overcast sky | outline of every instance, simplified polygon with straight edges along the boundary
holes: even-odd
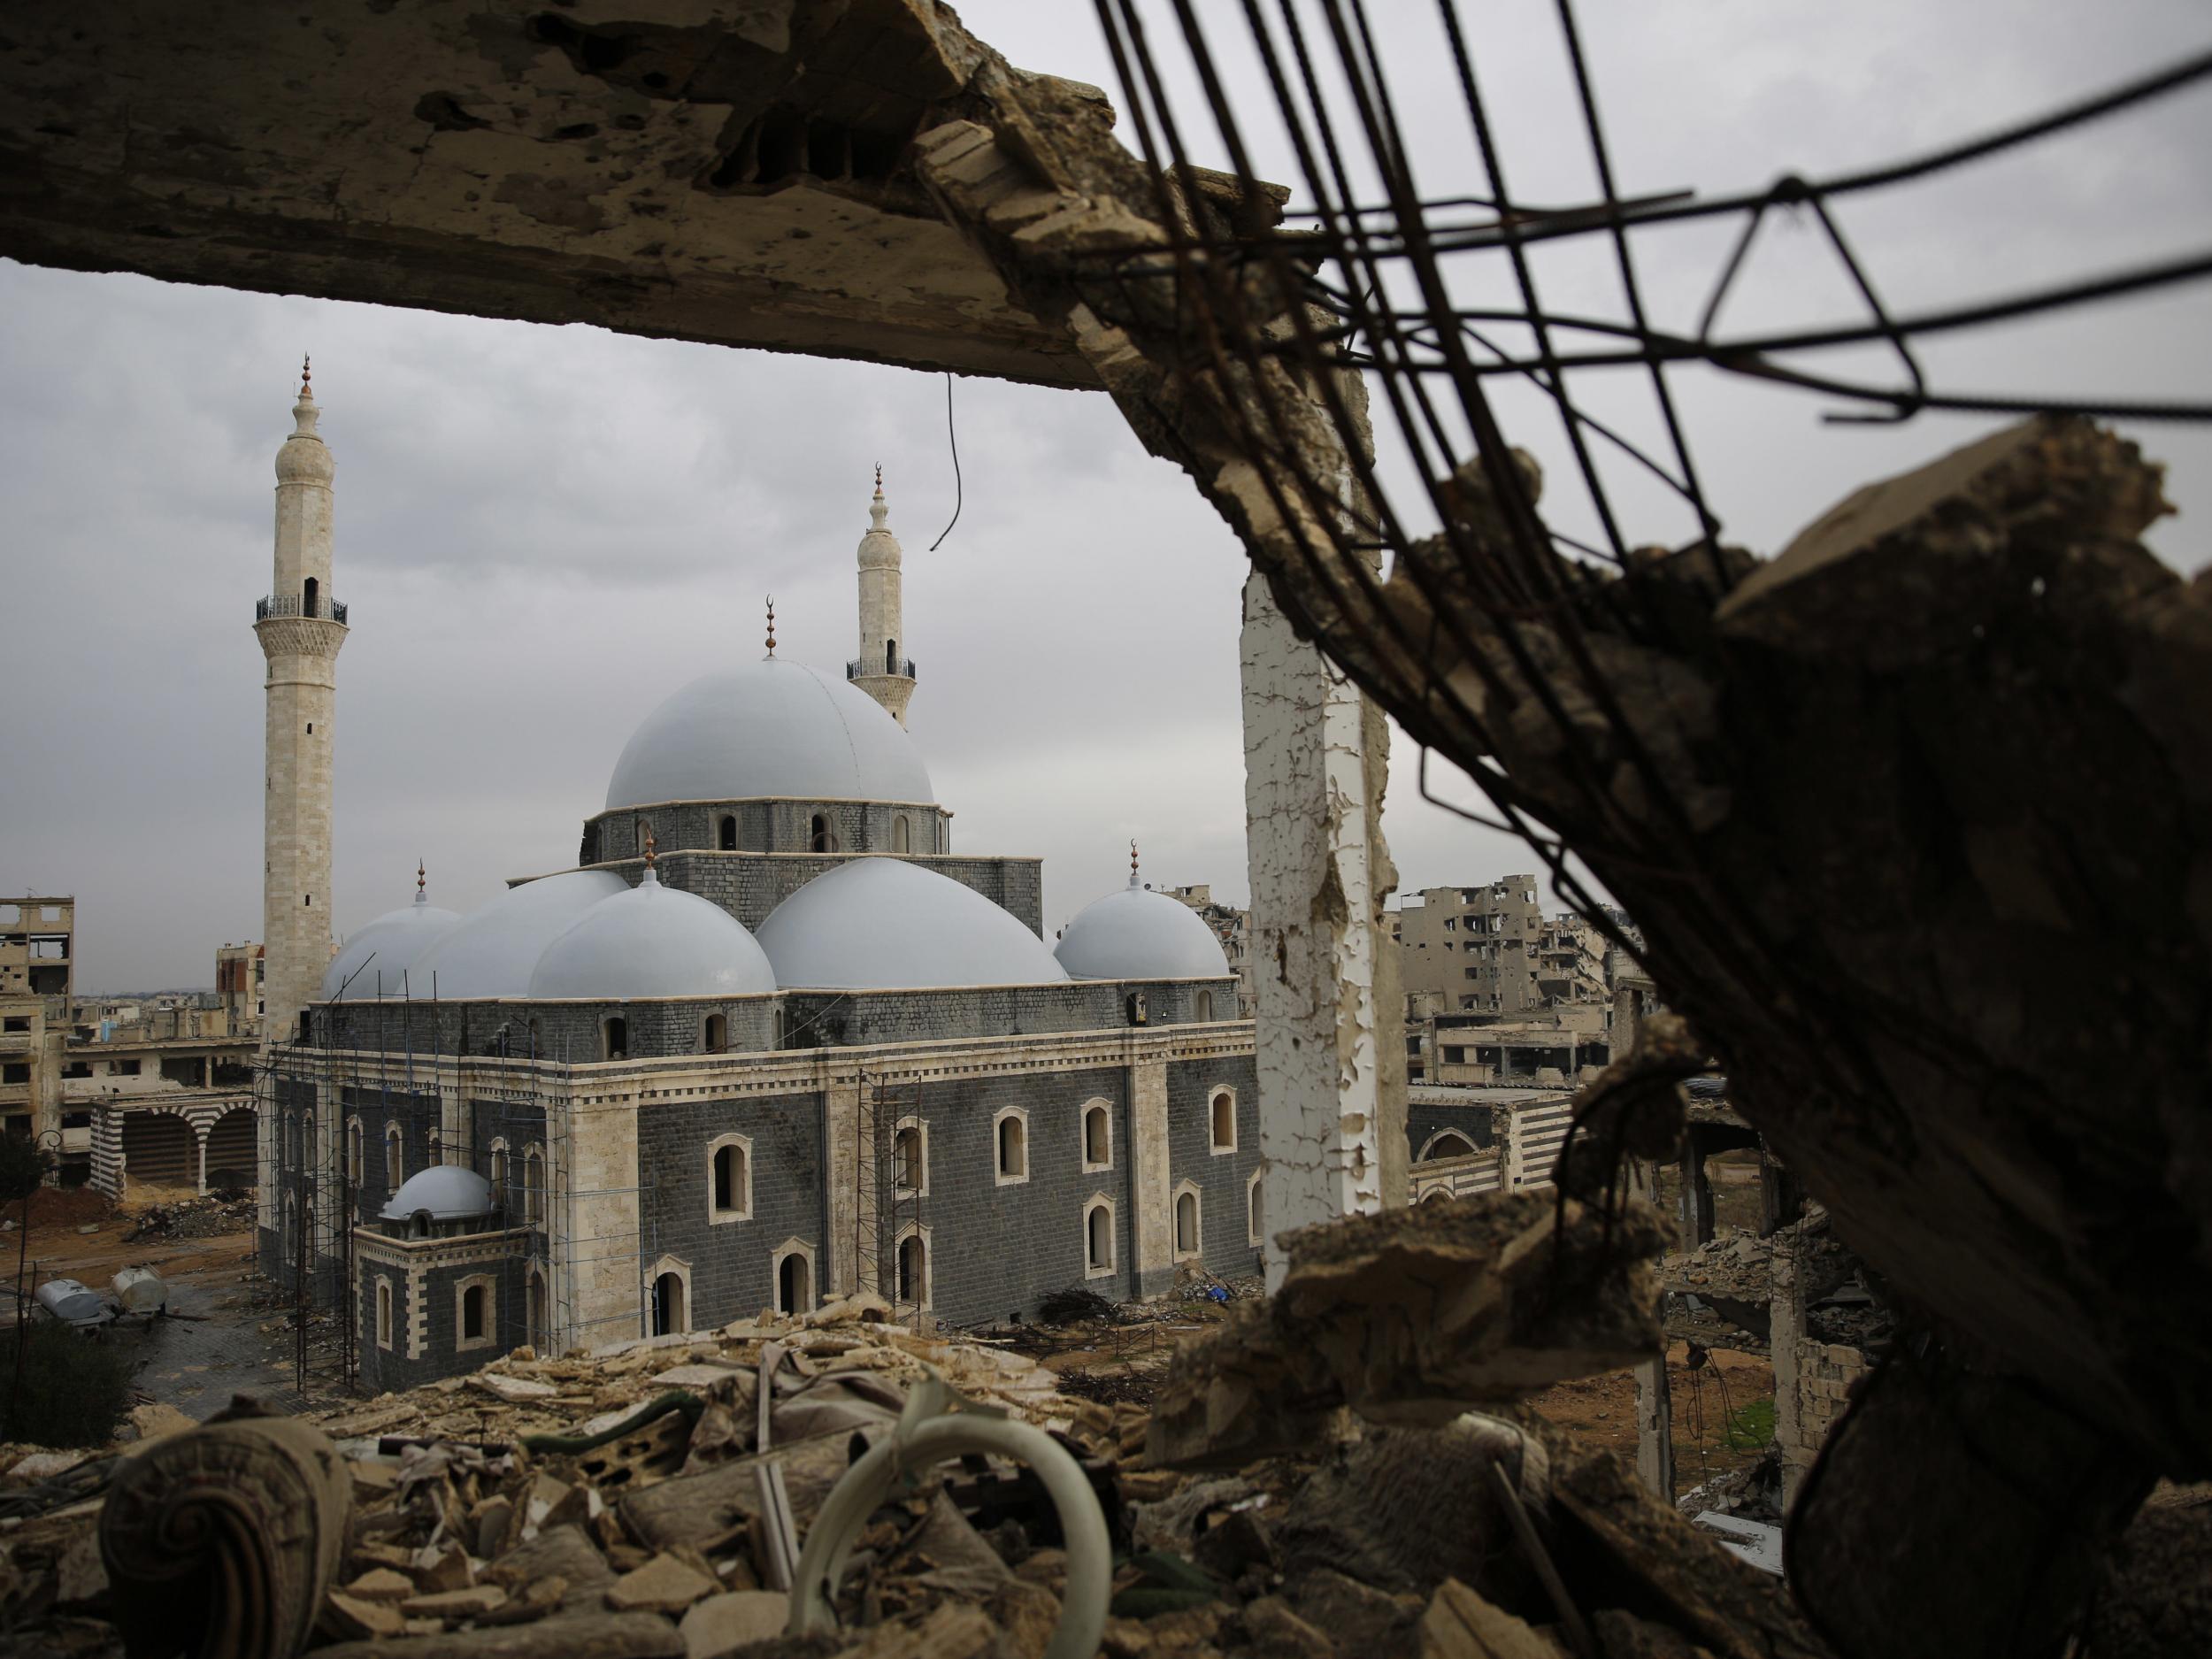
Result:
[[[1246,896],[1236,650],[1242,553],[1174,467],[1145,456],[1104,397],[962,380],[954,389],[966,503],[953,535],[926,552],[954,509],[941,376],[546,327],[0,265],[0,556],[4,556],[9,693],[0,741],[0,891],[77,895],[81,988],[211,984],[214,948],[259,933],[263,676],[251,603],[269,588],[271,473],[303,350],[311,351],[337,472],[335,591],[352,606],[336,718],[336,918],[347,929],[408,898],[419,853],[439,903],[469,909],[511,876],[566,867],[632,726],[689,677],[760,651],[763,595],[776,595],[780,652],[833,669],[855,647],[854,552],[878,460],[906,554],[906,645],[921,664],[910,723],[964,851],[1042,855],[1048,932],[1119,880],[1134,835],[1149,879]],[[1624,190],[1729,189],[1876,161],[2014,118],[2212,43],[2199,0],[2108,4],[1703,0],[1691,5],[1586,4],[1582,12]],[[2197,90],[2065,142],[1845,210],[1890,303],[1906,312],[2212,241],[2212,96]],[[1691,374],[1680,383],[1706,482],[1733,539],[1766,554],[1851,487],[1966,442],[1992,423],[1933,416],[1901,428],[1823,427],[1818,401]],[[1927,356],[1952,387],[2203,397],[2212,364],[2212,306],[2177,295],[1940,342]],[[1525,197],[1568,200],[1590,188],[1565,103],[1548,0],[1479,7],[1479,62]],[[1402,741],[1385,825],[1406,887],[1475,881],[1534,865],[1528,852],[1420,802]],[[1087,3],[993,0],[960,8],[966,23],[1021,65],[1114,87]],[[1769,234],[1732,321],[1835,320],[1849,296],[1801,224]],[[2131,434],[2177,467],[2155,548],[2184,570],[2204,564],[2212,443],[2201,432],[2147,426]],[[1453,167],[1454,109],[1423,42],[1428,10],[1380,4],[1402,41],[1407,116],[1433,144],[1432,190]],[[1698,232],[1655,240],[1645,257],[1655,295],[1686,326],[1716,248]],[[1509,396],[1510,428],[1563,477],[1555,430]],[[1635,540],[1680,540],[1684,527],[1632,489]],[[1563,264],[1561,293],[1582,304],[1586,273]],[[1287,179],[1289,161],[1261,134],[1263,167]]]

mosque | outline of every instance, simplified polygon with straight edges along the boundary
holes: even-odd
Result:
[[[413,901],[333,940],[327,900],[335,661],[350,624],[332,588],[332,462],[306,376],[278,461],[274,584],[256,620],[268,668],[267,947],[261,1250],[278,1275],[352,1310],[362,1383],[393,1390],[466,1369],[524,1342],[546,1352],[704,1328],[866,1288],[912,1317],[958,1325],[1027,1317],[1048,1292],[1079,1285],[1116,1299],[1162,1293],[1186,1261],[1221,1274],[1253,1271],[1263,1229],[1253,1034],[1219,943],[1192,910],[1131,878],[1045,944],[1038,860],[957,852],[906,718],[918,679],[902,628],[902,557],[879,477],[858,549],[858,653],[836,674],[776,655],[772,610],[762,656],[710,665],[649,714],[613,763],[602,810],[584,821],[575,868],[522,879],[467,915],[434,907],[419,868]]]

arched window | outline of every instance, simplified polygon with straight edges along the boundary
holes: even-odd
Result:
[[[1265,1241],[1264,1219],[1264,1200],[1263,1171],[1256,1169],[1247,1183],[1248,1215],[1248,1242],[1254,1246],[1263,1246]]]
[[[1215,1089],[1211,1096],[1210,1110],[1210,1148],[1217,1154],[1236,1151],[1237,1138],[1234,1091],[1225,1087]]]
[[[885,649],[885,673],[895,676],[900,672],[900,665],[897,652],[897,641],[894,639],[887,639]]]
[[[726,814],[720,817],[718,826],[718,846],[720,850],[727,852],[738,850],[738,834],[737,819],[735,816]]]
[[[752,1205],[749,1140],[742,1136],[732,1134],[718,1137],[710,1143],[709,1194],[710,1223],[749,1219]]]
[[[1458,1132],[1447,1130],[1434,1134],[1423,1147],[1417,1160],[1422,1162],[1472,1155],[1478,1149],[1470,1139]]]
[[[892,1151],[895,1191],[901,1194],[927,1194],[928,1186],[926,1127],[918,1121],[910,1119],[901,1124],[895,1132]]]
[[[442,1136],[440,1131],[434,1128],[428,1132],[426,1163],[426,1166],[434,1166],[442,1163]]]
[[[394,1311],[393,1305],[393,1286],[388,1279],[380,1278],[376,1282],[375,1313],[376,1340],[380,1348],[389,1350],[393,1346]]]
[[[1195,993],[1194,1015],[1195,1022],[1205,1023],[1212,1021],[1214,1018],[1212,991],[1202,988]]]
[[[718,1054],[726,1051],[728,1045],[727,1017],[718,1012],[708,1015],[703,1023],[701,1041],[701,1053]]]
[[[296,1203],[293,1196],[288,1194],[285,1202],[282,1237],[283,1266],[288,1270],[296,1269],[298,1263],[298,1247],[299,1234]]]
[[[1174,1253],[1179,1257],[1195,1257],[1201,1251],[1201,1226],[1200,1197],[1195,1187],[1187,1183],[1176,1194],[1173,1210]]]
[[[826,816],[818,813],[811,816],[810,826],[810,849],[816,854],[835,852],[835,838]]]
[[[777,1311],[794,1317],[810,1310],[814,1305],[812,1252],[810,1248],[793,1239],[779,1248],[772,1257]]]
[[[504,1205],[504,1190],[508,1177],[508,1145],[504,1139],[495,1139],[489,1149],[489,1179],[495,1202]]]
[[[611,1060],[626,1058],[628,1045],[626,1019],[620,1016],[610,1016],[603,1021],[603,1058]]]
[[[1148,1020],[1147,994],[1141,990],[1129,994],[1125,999],[1125,1010],[1128,1023],[1134,1027],[1147,1025]]]
[[[652,1333],[656,1335],[677,1334],[689,1330],[685,1281],[678,1272],[671,1271],[659,1273],[653,1282],[652,1301]]]
[[[319,579],[310,577],[305,579],[303,588],[303,615],[311,618],[317,616],[319,590]]]
[[[1087,1171],[1110,1167],[1112,1156],[1111,1117],[1108,1104],[1102,1101],[1093,1101],[1084,1107],[1082,1117],[1083,1148],[1083,1163]]]
[[[356,1187],[360,1185],[365,1176],[364,1128],[358,1118],[349,1120],[347,1133],[347,1163],[348,1179]]]
[[[995,1179],[998,1185],[1025,1181],[1029,1175],[1026,1142],[1026,1115],[1020,1108],[1009,1108],[1000,1112],[995,1122],[996,1159]]]
[[[526,1340],[534,1350],[542,1355],[549,1341],[546,1284],[543,1273],[534,1266],[527,1276],[526,1297]]]
[[[926,1310],[932,1303],[929,1240],[924,1229],[910,1228],[899,1240],[896,1251],[895,1302]]]
[[[534,1225],[543,1220],[544,1199],[544,1165],[541,1149],[534,1146],[526,1152],[524,1162],[524,1210],[526,1220]]]
[[[468,1285],[461,1292],[461,1338],[464,1341],[482,1339],[486,1332],[486,1288],[480,1285]]]
[[[396,1124],[389,1124],[387,1128],[385,1138],[386,1164],[386,1180],[388,1187],[396,1191],[403,1178],[403,1156],[402,1131]]]
[[[1111,1202],[1102,1198],[1095,1198],[1087,1206],[1085,1213],[1086,1276],[1094,1277],[1110,1274],[1114,1270],[1114,1216]]]
[[[895,818],[892,830],[893,852],[906,855],[910,849],[910,834],[908,819],[902,813]]]

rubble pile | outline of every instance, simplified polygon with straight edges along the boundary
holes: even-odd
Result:
[[[132,1215],[122,1242],[219,1237],[250,1232],[256,1225],[256,1200],[249,1194],[230,1192],[153,1204]]]
[[[764,1316],[718,1331],[552,1359],[520,1349],[474,1373],[304,1418],[265,1418],[242,1403],[203,1428],[149,1417],[140,1441],[13,1490],[0,1536],[0,1626],[23,1653],[108,1655],[151,1619],[197,1617],[185,1578],[260,1583],[267,1612],[220,1631],[224,1652],[286,1654],[294,1615],[306,1648],[342,1659],[564,1654],[609,1659],[710,1659],[714,1655],[1043,1655],[1062,1616],[1072,1564],[1056,1508],[1021,1466],[972,1456],[914,1480],[868,1519],[838,1597],[839,1632],[789,1636],[788,1567],[848,1467],[941,1378],[965,1403],[1050,1432],[1079,1462],[1111,1539],[1112,1585],[1100,1651],[1115,1655],[1429,1654],[1433,1656],[1709,1654],[1765,1659],[1823,1653],[1779,1593],[1656,1503],[1609,1455],[1584,1450],[1533,1417],[1409,1412],[1414,1372],[1350,1392],[1386,1416],[1433,1417],[1417,1427],[1344,1420],[1279,1453],[1195,1474],[1156,1461],[1144,1409],[1068,1397],[1050,1370],[995,1344],[938,1340],[890,1322],[873,1298],[853,1298],[792,1322]],[[1452,1250],[1469,1318],[1443,1321],[1499,1368],[1491,1394],[1509,1397],[1509,1371],[1549,1373],[1609,1362],[1624,1338],[1607,1310],[1617,1295],[1649,1303],[1647,1281],[1595,1271],[1571,1212],[1571,1247],[1550,1257],[1552,1203],[1521,1196],[1409,1210],[1304,1252],[1294,1311],[1280,1295],[1251,1310],[1352,1330],[1351,1302],[1365,1298],[1378,1332],[1409,1310],[1379,1266],[1426,1261],[1430,1277],[1397,1277],[1398,1292],[1432,1300]],[[212,1470],[244,1529],[196,1525]],[[1451,1389],[1474,1375],[1431,1349]],[[1241,1308],[1216,1325],[1216,1345],[1248,1320]]]

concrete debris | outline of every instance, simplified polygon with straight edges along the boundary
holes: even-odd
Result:
[[[1279,1292],[1266,1302],[1240,1303],[1228,1321],[1178,1352],[1155,1402],[1148,1454],[1157,1464],[1217,1465],[1312,1445],[1328,1413],[1346,1404],[1374,1422],[1441,1424],[1473,1405],[1514,1398],[1563,1379],[1632,1364],[1657,1348],[1656,1286],[1649,1263],[1663,1234],[1655,1212],[1635,1202],[1614,1218],[1549,1194],[1520,1193],[1432,1202],[1287,1235],[1288,1266]]]
[[[1148,1462],[1143,1410],[1064,1396],[1043,1366],[991,1345],[933,1340],[857,1315],[833,1325],[748,1321],[746,1333],[548,1359],[518,1352],[473,1375],[306,1419],[251,1419],[165,1437],[131,1462],[200,1459],[236,1434],[291,1436],[333,1472],[315,1525],[341,1502],[327,1576],[271,1603],[300,1613],[297,1638],[339,1659],[718,1658],[762,1642],[759,1656],[1042,1656],[1058,1624],[1071,1565],[1044,1503],[1022,1503],[1015,1472],[956,1465],[869,1517],[838,1604],[841,1634],[787,1638],[788,1599],[768,1585],[760,1470],[778,1467],[802,1536],[861,1447],[881,1437],[916,1382],[942,1374],[976,1402],[1056,1432],[1103,1490],[1119,1566],[1102,1651],[1142,1659],[1564,1652],[1555,1609],[1510,1527],[1480,1495],[1496,1469],[1543,1531],[1578,1597],[1606,1609],[1624,1584],[1663,1584],[1674,1632],[1726,1659],[1753,1653],[1717,1641],[1736,1618],[1763,1633],[1759,1659],[1814,1654],[1778,1593],[1657,1504],[1604,1454],[1581,1450],[1539,1419],[1455,1416],[1439,1425],[1324,1432],[1222,1478],[1190,1476]],[[1468,1213],[1390,1247],[1380,1232],[1337,1248],[1302,1244],[1297,1317],[1350,1331],[1377,1252],[1400,1248],[1442,1304],[1470,1283],[1491,1286],[1481,1319],[1525,1332],[1541,1361],[1486,1348],[1493,1375],[1518,1377],[1609,1354],[1628,1281],[1597,1260],[1599,1219],[1571,1210],[1555,1268],[1552,1198],[1462,1201]],[[58,1503],[0,1534],[0,1622],[64,1659],[111,1651],[132,1581],[103,1577],[81,1546],[129,1519],[109,1502]],[[1403,1376],[1371,1379],[1377,1398],[1410,1396],[1418,1350],[1405,1347]],[[638,1422],[680,1369],[693,1405]],[[1457,1390],[1472,1365],[1437,1352],[1428,1370]],[[1615,1239],[1648,1249],[1657,1232],[1630,1217]],[[769,1450],[756,1449],[757,1404],[769,1389]],[[546,1384],[549,1394],[476,1386],[491,1378]],[[265,1471],[248,1494],[257,1507],[276,1490]],[[778,1345],[804,1362],[761,1371]]]

